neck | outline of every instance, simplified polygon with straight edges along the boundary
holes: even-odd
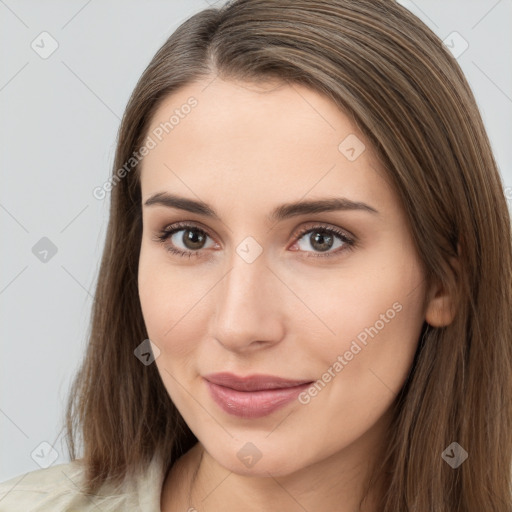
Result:
[[[340,459],[335,456],[285,476],[276,477],[270,474],[266,477],[253,477],[235,474],[221,466],[201,447],[202,458],[198,466],[197,476],[190,487],[188,507],[201,512],[228,511],[259,511],[264,510],[269,512],[287,510],[336,510],[340,512],[377,512],[375,490],[363,499],[367,490],[365,486],[371,467],[366,461],[349,467],[340,463]]]
[[[365,436],[339,452],[316,463],[284,476],[250,476],[236,474],[222,466],[198,443],[173,466],[165,481],[162,496],[162,512],[194,511],[203,512],[231,512],[242,510],[249,512],[264,510],[270,512],[286,510],[335,510],[339,512],[377,512],[383,495],[383,486],[372,486],[368,488],[368,481],[374,464],[382,454],[383,439],[374,432],[367,432]]]

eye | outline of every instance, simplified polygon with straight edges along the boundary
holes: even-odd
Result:
[[[204,243],[209,236],[206,232],[193,224],[183,223],[179,223],[161,231],[156,236],[156,240],[164,244],[167,250],[173,254],[184,257],[198,256],[201,249],[205,248]],[[166,244],[169,239],[172,244]],[[180,248],[180,243],[183,247]]]
[[[291,249],[294,251],[305,252],[313,252],[306,257],[330,257],[354,248],[355,240],[340,229],[324,225],[315,225],[304,228],[294,236],[295,240],[293,247],[298,245],[300,249]],[[153,239],[165,245],[166,250],[173,254],[184,257],[200,256],[203,249],[218,246],[214,241],[210,246],[204,244],[208,238],[212,239],[206,231],[193,224],[181,222],[169,227],[159,232]],[[308,251],[308,247],[314,250]]]
[[[336,256],[343,252],[354,249],[355,239],[348,236],[345,232],[338,228],[331,227],[324,225],[314,225],[316,226],[303,228],[296,236],[298,240],[294,245],[299,245],[300,251],[311,252],[306,249],[312,248],[314,253],[306,257],[327,257]],[[303,242],[300,241],[304,238]],[[334,248],[335,250],[330,250]]]

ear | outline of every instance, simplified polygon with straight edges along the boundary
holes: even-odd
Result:
[[[456,308],[455,298],[451,295],[443,284],[438,282],[433,284],[429,292],[425,314],[425,321],[433,327],[443,327],[449,325],[453,320],[455,316],[457,307]],[[451,261],[453,266],[457,271],[457,275],[460,267],[458,258],[452,258]],[[452,278],[456,279],[455,274]]]

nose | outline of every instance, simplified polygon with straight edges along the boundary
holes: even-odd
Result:
[[[257,350],[277,344],[284,337],[284,309],[281,302],[282,284],[267,265],[266,259],[262,255],[250,264],[236,254],[232,260],[232,266],[217,287],[215,298],[215,312],[212,322],[212,337],[226,349],[238,353]]]

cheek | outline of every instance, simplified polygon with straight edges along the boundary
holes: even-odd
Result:
[[[196,313],[194,306],[198,301],[202,290],[204,296],[204,288],[196,282],[187,278],[187,271],[181,272],[179,268],[172,268],[166,258],[165,250],[145,249],[144,244],[140,254],[138,281],[139,297],[144,320],[149,337],[159,348],[163,352],[171,352],[184,355],[193,350],[189,340],[194,339],[190,330],[195,328],[196,324],[190,321],[190,315]]]
[[[198,406],[196,401],[190,398],[195,395],[195,385],[197,381],[197,365],[199,341],[204,335],[201,331],[202,322],[195,320],[197,312],[193,305],[195,301],[189,300],[186,293],[184,297],[188,300],[179,300],[174,293],[169,293],[170,287],[176,284],[173,279],[146,279],[140,290],[140,296],[144,319],[149,338],[157,345],[160,351],[159,357],[154,362],[169,397],[194,432],[200,432],[202,427],[206,425],[210,436],[215,432],[216,425],[212,423],[211,416]]]
[[[320,348],[332,357],[332,351],[334,347],[337,352],[349,350],[352,341],[359,340],[363,347],[369,346],[369,340],[382,340],[381,345],[391,345],[395,343],[402,346],[410,342],[415,343],[423,321],[424,277],[420,264],[415,258],[411,248],[400,245],[404,249],[400,255],[391,250],[396,243],[375,252],[364,258],[360,258],[353,266],[344,270],[339,278],[333,277],[322,281],[313,294],[309,291],[310,303],[328,330],[324,328],[324,336],[315,345],[315,352]],[[316,289],[309,283],[309,290]]]
[[[194,307],[196,293],[187,283],[192,284],[177,270],[171,269],[168,261],[165,261],[165,253],[161,254],[154,250],[144,252],[143,248],[140,256],[138,281],[140,302],[144,320],[149,339],[160,349],[160,355],[154,360],[168,394],[180,411],[186,411],[190,409],[189,397],[183,390],[183,383],[187,381],[188,377],[194,366],[196,347],[192,341],[200,339],[198,331],[200,323],[191,321],[191,316],[197,313]]]
[[[164,248],[151,246],[143,243],[139,261],[138,285],[140,303],[148,336],[159,348],[162,356],[157,359],[158,365],[165,361],[166,368],[174,374],[192,378],[194,373],[198,373],[194,369],[201,343],[205,338],[205,332],[215,307],[213,298],[220,276],[207,265],[182,265],[171,260]]]
[[[387,410],[400,390],[411,368],[423,322],[423,300],[424,294],[423,275],[418,266],[409,261],[406,265],[384,265],[378,275],[371,271],[365,275],[353,273],[351,279],[345,279],[343,288],[333,286],[327,289],[331,300],[318,299],[327,314],[323,318],[335,334],[319,337],[316,342],[308,347],[308,358],[316,363],[318,381],[303,399],[316,413],[329,416],[327,422],[339,425],[356,435],[362,425],[371,425]]]

